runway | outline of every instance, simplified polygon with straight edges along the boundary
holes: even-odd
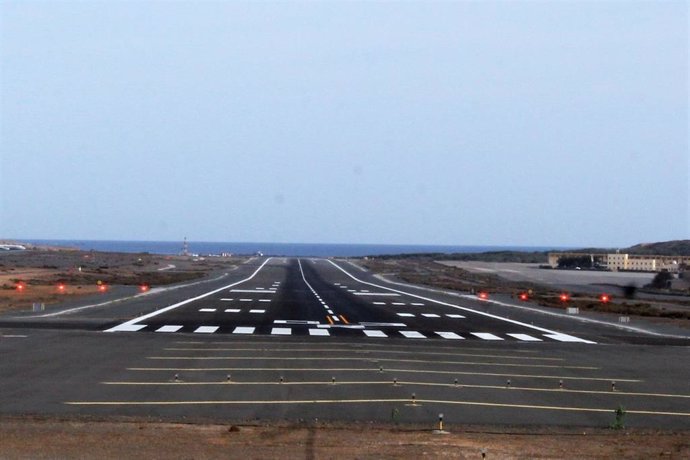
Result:
[[[323,420],[363,422],[433,424],[442,412],[449,424],[608,426],[613,421],[615,408],[625,407],[628,426],[690,429],[690,400],[687,340],[647,336],[637,330],[581,321],[561,315],[543,314],[505,299],[480,300],[475,296],[386,281],[342,259],[255,258],[235,269],[201,281],[92,304],[66,305],[44,314],[26,314],[0,320],[0,415],[35,414],[64,417],[155,417],[173,421]]]
[[[436,297],[374,282],[362,272],[355,272],[351,266],[327,259],[265,259],[251,275],[242,280],[160,309],[110,328],[106,332],[151,332],[166,333],[187,332],[201,334],[340,336],[349,337],[466,340],[540,342],[546,341],[590,343],[594,341],[479,310],[457,302],[452,303]]]

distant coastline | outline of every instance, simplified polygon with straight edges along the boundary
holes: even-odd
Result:
[[[566,250],[574,248],[545,246],[541,247],[519,246],[425,245],[388,245],[366,244],[330,244],[239,242],[201,242],[189,241],[189,252],[202,255],[228,253],[239,255],[250,255],[260,253],[273,256],[355,257],[386,255],[476,253],[496,251],[539,252],[553,250]],[[64,248],[72,248],[87,251],[91,250],[109,252],[144,253],[167,255],[181,254],[183,242],[163,241],[124,241],[102,240],[45,240],[27,239],[20,242],[41,246],[54,246]]]

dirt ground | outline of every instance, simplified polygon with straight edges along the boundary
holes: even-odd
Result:
[[[408,283],[469,293],[485,292],[491,295],[499,293],[510,295],[517,299],[520,293],[529,293],[529,301],[544,307],[563,310],[569,307],[577,307],[582,311],[593,311],[618,315],[625,315],[638,319],[642,318],[679,327],[690,328],[690,310],[688,305],[687,296],[664,302],[651,302],[646,300],[619,298],[612,298],[604,304],[594,295],[572,293],[565,303],[560,297],[562,292],[553,287],[537,284],[529,280],[521,281],[509,280],[492,273],[481,273],[473,272],[451,265],[447,262],[439,263],[432,257],[418,257],[408,257],[364,260],[362,265],[374,272],[386,276],[393,276]]]
[[[554,428],[539,429],[448,426],[446,434],[435,434],[432,427],[408,427],[378,426],[366,423],[347,425],[319,424],[280,425],[181,424],[133,420],[115,421],[98,421],[15,418],[0,418],[0,457],[4,459],[27,458],[37,459],[48,458],[156,458],[179,459],[232,458],[254,459],[273,458],[358,458],[438,458],[481,459],[483,451],[487,459],[538,459],[585,458],[590,459],[653,458],[690,459],[690,432],[660,432],[649,430],[558,429]]]
[[[31,308],[32,303],[45,303],[47,308],[70,297],[103,293],[115,286],[122,285],[135,286],[144,284],[151,287],[197,279],[211,271],[230,267],[241,260],[232,258],[208,258],[122,253],[112,253],[56,249],[36,249],[25,251],[16,251],[0,253],[0,312],[21,310]],[[57,288],[62,284],[63,289]]]

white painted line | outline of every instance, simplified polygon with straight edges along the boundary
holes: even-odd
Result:
[[[460,340],[465,338],[453,332],[434,332],[443,338],[447,339]]]
[[[217,326],[200,326],[193,332],[196,333],[200,333],[211,334],[217,331],[220,328]]]
[[[250,302],[254,299],[241,298],[243,299],[239,299],[240,302]]]
[[[393,302],[392,305],[398,306],[402,306],[406,305],[405,303],[401,302]]]
[[[401,334],[407,338],[425,338],[427,337],[416,331],[399,331],[400,333]]]
[[[364,334],[369,337],[388,337],[385,333],[379,330],[363,330]]]
[[[489,333],[474,333],[470,333],[475,336],[484,340],[488,340],[499,341],[503,340],[503,339],[493,334]]]
[[[364,293],[367,292],[367,293],[371,291],[367,290],[362,290],[360,291]]]
[[[310,336],[330,336],[330,334],[328,330],[324,329],[309,329],[309,332]]]
[[[398,316],[403,317],[413,317],[416,315],[409,313],[397,313]]]
[[[161,327],[154,332],[158,332],[171,333],[179,331],[183,326],[181,325],[167,325]]]
[[[266,312],[266,310],[262,309],[253,309],[249,310],[249,313],[260,314],[262,314]]]
[[[289,328],[272,328],[271,333],[273,335],[291,335],[293,329]]]
[[[214,312],[218,309],[212,308],[203,308],[199,309],[199,312]]]
[[[536,338],[527,334],[511,333],[509,333],[505,335],[507,335],[515,338],[522,341],[532,341],[530,342],[538,341],[542,341],[542,339]]]
[[[238,313],[242,310],[240,309],[225,309],[224,311],[227,313]]]
[[[231,298],[222,298],[219,300],[224,301],[232,301],[235,299]]]
[[[355,291],[357,290],[348,289],[348,292],[353,293],[357,292]]]
[[[389,291],[395,295],[403,294],[424,301],[451,307],[457,309],[471,312],[475,314],[514,324],[542,332],[560,337],[562,334],[551,330],[503,317],[485,312],[441,301],[396,289],[364,281],[357,278],[348,272],[330,259],[329,258],[328,262],[352,279],[360,283]],[[582,339],[577,340],[586,343],[594,343],[596,342],[586,341]]]
[[[341,284],[339,283],[334,283],[335,286],[339,286]]]
[[[264,290],[264,288],[262,287],[258,287],[254,289],[258,290]]]
[[[373,304],[378,305],[386,305],[386,302],[373,302]]]
[[[465,318],[465,316],[457,314],[446,314],[447,317],[456,319],[460,319]]]
[[[336,315],[332,314],[331,317],[335,322],[340,322],[340,320]]]
[[[370,296],[392,296],[396,297],[400,296],[400,294],[394,293],[373,293],[369,292],[363,293],[365,292],[358,292],[360,293],[355,293],[355,295]],[[333,263],[330,261],[329,261],[329,262]]]
[[[327,308],[327,312],[331,315],[334,315],[334,312],[326,307],[324,308]]]
[[[274,324],[282,324],[303,325],[318,325],[319,323],[318,321],[298,320],[274,320]]]
[[[407,325],[403,323],[396,323],[374,322],[361,322],[360,325],[367,327],[407,327]]]
[[[412,304],[411,302],[411,305],[416,306],[425,306],[425,304],[423,303],[417,303],[413,302]]]
[[[237,327],[233,330],[233,334],[253,334],[255,330],[255,327]]]
[[[10,334],[8,335],[0,335],[0,337],[5,338],[28,338],[28,335],[14,334]]]
[[[114,327],[104,332],[133,332],[138,331],[148,326],[147,325],[123,323],[123,324]]]
[[[271,299],[259,299],[258,302],[271,302]]]
[[[238,285],[253,279],[258,273],[272,258],[267,258],[248,278],[208,292],[196,297],[188,299],[145,315],[133,319],[105,331],[104,332],[128,331],[128,327],[142,326],[133,330],[138,330],[147,326],[145,325],[136,325],[140,322],[163,313],[177,308],[188,303],[204,298]]]
[[[424,313],[420,315],[429,318],[439,318],[440,316],[438,314],[430,313]]]
[[[591,344],[596,343],[591,341],[590,341],[576,337],[567,334],[559,333],[554,333],[550,334],[544,334],[544,336],[560,342],[586,343]]]
[[[273,291],[269,291],[253,289],[245,289],[247,290],[241,289],[233,289],[229,291],[231,292],[242,293],[274,293]]]

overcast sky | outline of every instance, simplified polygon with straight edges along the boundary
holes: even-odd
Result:
[[[458,2],[343,2],[39,2],[1,1],[0,238],[182,240],[270,242],[495,245],[621,246],[646,241],[690,238],[688,135],[688,3],[684,1]]]

